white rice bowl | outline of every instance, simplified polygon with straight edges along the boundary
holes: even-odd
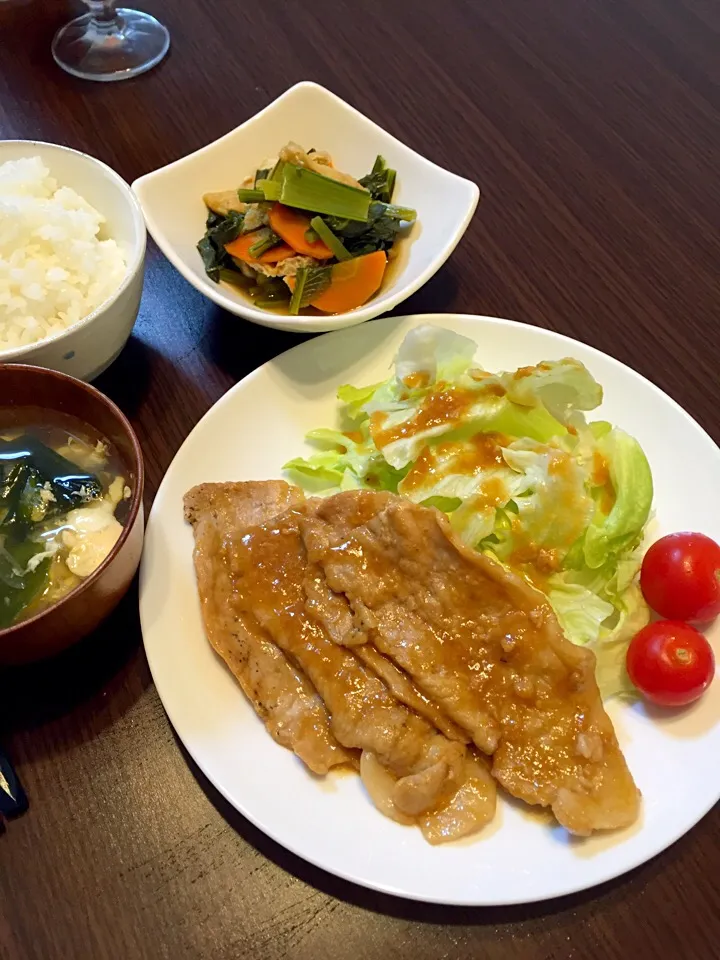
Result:
[[[128,252],[113,239],[103,236],[104,217],[70,187],[60,186],[38,156],[0,163],[0,350],[23,347],[60,334],[95,310],[121,286],[127,272]]]

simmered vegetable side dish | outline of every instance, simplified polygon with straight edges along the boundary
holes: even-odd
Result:
[[[392,204],[396,174],[379,155],[370,173],[359,181],[335,168],[328,153],[312,150],[307,152],[292,141],[282,148],[277,159],[268,161],[238,189],[205,194],[203,198],[209,212],[204,236],[197,245],[208,276],[215,282],[226,281],[243,287],[259,308],[284,309],[294,315],[309,307],[330,314],[346,312],[364,304],[380,289],[394,244],[405,224],[415,221],[417,211]]]
[[[106,558],[122,532],[122,524],[115,514],[118,506],[131,495],[106,443],[78,435],[76,428],[69,432],[64,427],[39,428],[32,423],[0,431],[0,630],[37,613],[61,598],[91,574]]]

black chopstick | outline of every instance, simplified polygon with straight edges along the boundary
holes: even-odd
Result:
[[[17,775],[7,755],[0,749],[0,821],[5,817],[15,817],[25,812],[28,807],[28,799]]]

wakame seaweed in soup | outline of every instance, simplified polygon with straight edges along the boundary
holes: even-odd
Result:
[[[131,490],[126,483],[123,467],[111,445],[76,418],[31,407],[0,408],[0,629],[5,629],[42,611],[78,586],[104,561],[121,535]]]

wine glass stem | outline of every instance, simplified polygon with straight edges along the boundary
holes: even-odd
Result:
[[[89,7],[94,25],[100,29],[108,30],[117,25],[117,16],[115,10],[115,0],[85,0]]]

